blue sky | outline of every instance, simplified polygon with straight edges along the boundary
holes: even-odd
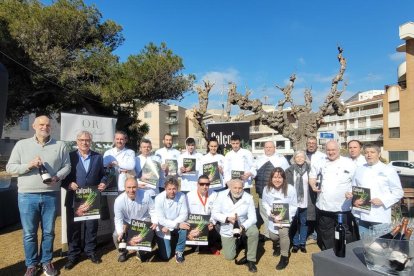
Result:
[[[414,20],[414,0],[380,1],[376,0],[320,1],[278,1],[274,0],[240,1],[211,0],[207,1],[161,1],[157,0],[145,1],[112,1],[86,0],[87,4],[95,4],[101,12],[104,19],[112,19],[123,27],[125,42],[115,53],[124,61],[131,54],[138,54],[149,41],[158,44],[165,42],[172,51],[183,58],[186,73],[196,74],[197,81],[209,80],[215,83],[210,99],[210,108],[220,108],[225,97],[221,92],[227,90],[227,82],[232,81],[238,85],[239,91],[252,90],[251,98],[258,98],[270,104],[275,104],[281,97],[281,92],[274,85],[284,86],[292,73],[296,73],[297,79],[293,96],[297,103],[303,103],[303,90],[312,87],[315,110],[329,91],[332,77],[340,70],[337,60],[337,44],[342,46],[348,63],[345,78],[348,85],[343,95],[344,100],[358,91],[374,89],[383,89],[384,85],[397,83],[397,66],[405,59],[405,55],[396,53],[396,47],[404,42],[399,39],[399,25]],[[196,94],[187,93],[185,98],[179,105],[189,108],[198,103]]]

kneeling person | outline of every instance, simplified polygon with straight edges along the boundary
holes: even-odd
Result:
[[[155,197],[155,209],[159,224],[159,231],[156,232],[160,258],[167,261],[171,256],[172,249],[171,248],[171,243],[172,239],[177,240],[176,244],[175,253],[176,262],[180,263],[184,262],[184,256],[183,254],[185,247],[187,232],[190,228],[189,224],[186,221],[188,217],[188,209],[185,194],[181,192],[178,192],[178,181],[174,178],[170,178],[166,180],[164,187],[166,189]]]
[[[238,264],[247,264],[250,272],[258,272],[255,264],[256,258],[259,234],[256,224],[257,219],[253,197],[243,190],[243,182],[238,179],[231,179],[228,183],[230,189],[220,192],[213,205],[212,215],[213,219],[221,223],[220,233],[222,242],[224,257],[228,260],[233,260],[236,256],[237,238],[233,236],[233,232],[235,224],[239,224],[242,231],[242,236],[247,236],[247,243],[246,256],[235,263]]]
[[[157,226],[157,220],[155,214],[154,203],[149,192],[144,190],[138,189],[138,185],[137,180],[133,177],[128,177],[125,182],[125,192],[119,195],[116,199],[114,205],[114,216],[115,230],[113,234],[114,245],[118,248],[124,234],[128,233],[128,225],[130,225],[132,219],[143,221],[152,221],[151,229],[155,230]],[[127,259],[127,250],[122,250],[118,258],[118,262],[125,262]],[[148,259],[148,255],[143,252],[137,251],[137,257],[143,262]]]

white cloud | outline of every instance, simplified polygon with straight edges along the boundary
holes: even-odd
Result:
[[[405,52],[397,52],[389,55],[390,60],[395,61],[393,62],[397,62],[399,63],[405,61]]]
[[[229,82],[233,82],[237,84],[241,83],[241,78],[239,73],[240,72],[233,68],[230,68],[226,70],[221,72],[219,71],[213,71],[205,73],[200,79],[202,80],[197,84],[203,86],[203,80],[205,81],[209,81],[215,84],[210,92],[210,96],[216,94],[220,95],[224,92],[226,94],[229,86]]]
[[[298,60],[298,61],[301,65],[305,65],[306,63],[305,59],[302,57],[301,56]]]
[[[368,73],[364,78],[363,76],[363,80],[368,81],[372,81],[370,82],[377,81],[378,81],[382,79],[382,77],[383,76],[372,73]]]

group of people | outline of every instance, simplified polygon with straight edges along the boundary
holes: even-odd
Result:
[[[190,137],[186,139],[186,150],[182,153],[172,147],[173,137],[167,133],[163,139],[164,147],[152,153],[151,141],[143,138],[139,144],[140,155],[125,147],[128,140],[126,133],[117,130],[114,139],[114,147],[102,155],[91,150],[92,134],[87,131],[80,131],[76,138],[77,149],[69,153],[64,143],[50,138],[51,126],[48,116],[38,116],[33,123],[34,137],[21,140],[15,145],[7,165],[7,171],[18,175],[18,203],[24,236],[23,241],[25,253],[26,275],[35,275],[40,264],[45,275],[56,275],[57,271],[52,264],[54,229],[60,186],[67,190],[65,201],[67,222],[68,256],[64,268],[70,270],[80,261],[82,250],[94,264],[102,263],[97,251],[97,232],[99,220],[74,221],[74,195],[78,189],[94,186],[100,191],[106,190],[111,184],[107,172],[109,167],[115,171],[119,194],[114,203],[114,243],[117,248],[127,233],[132,220],[148,221],[155,234],[159,258],[166,261],[174,256],[177,263],[185,262],[184,253],[186,240],[198,234],[188,223],[189,214],[209,215],[207,248],[215,255],[222,253],[227,260],[235,260],[238,251],[245,249],[245,255],[234,262],[239,265],[245,264],[250,272],[257,272],[256,259],[258,243],[271,240],[273,244],[273,256],[280,256],[276,269],[281,270],[288,266],[290,253],[306,252],[306,242],[309,236],[314,235],[321,250],[332,248],[334,243],[334,230],[338,213],[343,214],[347,243],[354,241],[371,227],[380,227],[391,222],[391,206],[402,198],[403,194],[399,178],[395,170],[380,161],[380,148],[374,144],[364,144],[354,139],[348,143],[349,157],[340,156],[340,145],[335,141],[328,141],[325,146],[326,154],[319,151],[316,137],[307,137],[306,149],[295,151],[290,163],[283,155],[277,153],[274,142],[269,141],[264,144],[264,153],[255,160],[249,150],[243,149],[239,135],[233,135],[230,140],[231,150],[224,156],[218,152],[219,142],[213,138],[208,141],[206,155],[196,152],[195,140]],[[356,209],[363,202],[353,199],[352,186],[370,188],[370,212],[361,212]],[[220,183],[213,186],[211,176],[204,173],[203,166],[217,161]],[[43,183],[37,169],[43,164],[51,175],[51,182]],[[145,168],[149,163],[156,171],[156,183],[148,181],[149,177]],[[254,186],[259,198],[258,204],[260,217],[256,217],[256,208],[250,189]],[[135,256],[144,262],[150,258],[148,252],[138,250]],[[189,167],[185,164],[189,158],[196,161],[193,173],[188,173]],[[117,261],[124,262],[129,258],[126,250],[121,250]],[[37,237],[39,223],[42,227],[42,237],[39,251]],[[280,211],[277,206],[288,206],[287,212]],[[83,227],[84,243],[81,236]]]

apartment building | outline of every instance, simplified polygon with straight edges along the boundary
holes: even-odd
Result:
[[[405,61],[398,68],[398,85],[385,85],[386,93],[383,100],[384,112],[384,149],[389,151],[389,160],[405,160],[414,161],[414,84],[414,22],[409,22],[399,26],[399,37],[406,42],[397,47],[397,51],[405,54]]]
[[[369,91],[359,92],[344,102],[346,109],[346,113],[342,116],[324,116],[324,123],[318,130],[319,144],[325,144],[327,140],[334,139],[336,140],[345,148],[347,144],[350,140],[358,140],[364,143],[373,143],[383,147],[383,100],[384,90],[367,90]]]
[[[162,139],[165,133],[170,133],[173,137],[173,147],[185,147],[185,140],[189,135],[188,127],[192,127],[192,124],[186,116],[186,109],[177,105],[171,105],[160,103],[151,103],[139,110],[138,117],[143,123],[147,123],[149,126],[149,133],[145,137],[151,140],[153,148],[156,149],[163,147]]]

